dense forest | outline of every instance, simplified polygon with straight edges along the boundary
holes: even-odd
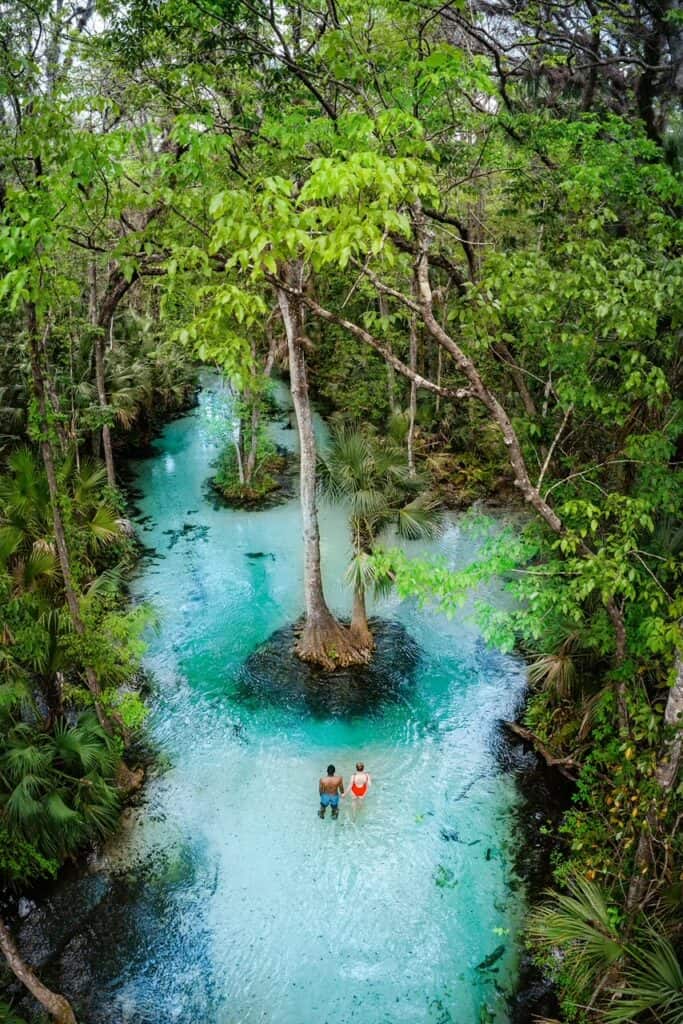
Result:
[[[146,714],[140,667],[153,610],[129,602],[125,583],[140,554],[124,485],[126,459],[146,449],[160,426],[193,404],[201,365],[222,373],[236,408],[217,479],[225,495],[254,506],[277,487],[280,456],[266,435],[275,376],[289,381],[299,439],[305,614],[294,654],[327,673],[372,661],[375,643],[366,595],[389,590],[456,617],[479,586],[501,578],[512,597],[504,609],[479,601],[474,612],[487,643],[526,659],[529,695],[515,730],[573,793],[553,835],[553,890],[536,897],[526,921],[526,941],[558,992],[559,1021],[683,1022],[683,732],[681,445],[683,10],[678,3],[385,0],[5,0],[0,5],[0,872],[3,893],[0,944],[8,966],[5,1019],[14,1021],[12,972],[55,1022],[74,1024],[77,1008],[42,982],[14,936],[16,899],[116,831],[122,807],[141,780]],[[493,501],[512,512],[510,528],[492,533],[475,560],[458,573],[390,539],[434,536],[447,510],[484,509]],[[338,620],[325,599],[318,521],[320,494],[350,509],[352,618]],[[331,423],[331,445],[322,452],[312,429],[314,407]]]

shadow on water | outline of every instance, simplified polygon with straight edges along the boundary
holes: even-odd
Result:
[[[413,693],[421,655],[420,647],[400,622],[375,620],[371,622],[376,644],[376,649],[371,664],[335,670],[334,675],[301,661],[293,652],[296,639],[296,626],[287,626],[276,631],[250,655],[240,670],[234,698],[239,703],[250,708],[261,708],[268,705],[308,714],[314,718],[352,718],[378,715],[386,705],[406,702]]]

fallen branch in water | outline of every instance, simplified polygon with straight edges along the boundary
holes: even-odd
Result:
[[[558,769],[570,781],[575,782],[582,766],[571,757],[556,758],[532,731],[512,721],[503,720],[503,725],[511,732],[533,746],[535,750],[544,760],[548,766]]]

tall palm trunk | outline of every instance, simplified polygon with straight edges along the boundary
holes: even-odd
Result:
[[[277,296],[287,339],[292,398],[297,421],[300,445],[300,491],[303,526],[304,554],[304,585],[306,616],[304,628],[295,650],[300,658],[328,669],[368,662],[369,651],[356,646],[349,630],[342,626],[331,614],[324,595],[320,559],[320,544],[316,490],[316,448],[304,353],[302,343],[303,319],[301,302],[290,292],[278,287]],[[286,283],[295,291],[301,291],[303,284],[303,268],[299,262],[288,265],[284,270]]]
[[[366,604],[366,597],[365,588],[361,582],[354,587],[352,618],[350,629],[351,634],[355,642],[364,649],[373,649],[375,645],[374,639],[368,623]]]
[[[0,948],[12,972],[54,1020],[58,1024],[77,1024],[75,1013],[66,997],[47,988],[22,958],[9,930],[0,917]]]
[[[98,303],[96,266],[93,259],[89,265],[89,306],[90,322],[95,329],[94,344],[96,386],[99,406],[103,417],[107,416],[109,412],[107,399],[105,375],[105,325],[100,324],[100,315]],[[115,470],[110,425],[102,419],[101,434],[108,484],[112,487],[116,486]]]

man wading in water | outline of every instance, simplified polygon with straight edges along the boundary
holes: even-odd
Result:
[[[327,777],[320,777],[319,784],[320,804],[319,817],[324,818],[328,806],[332,807],[332,819],[338,818],[340,795],[344,796],[344,787],[343,778],[336,774],[336,770],[334,765],[330,764],[327,769]]]

